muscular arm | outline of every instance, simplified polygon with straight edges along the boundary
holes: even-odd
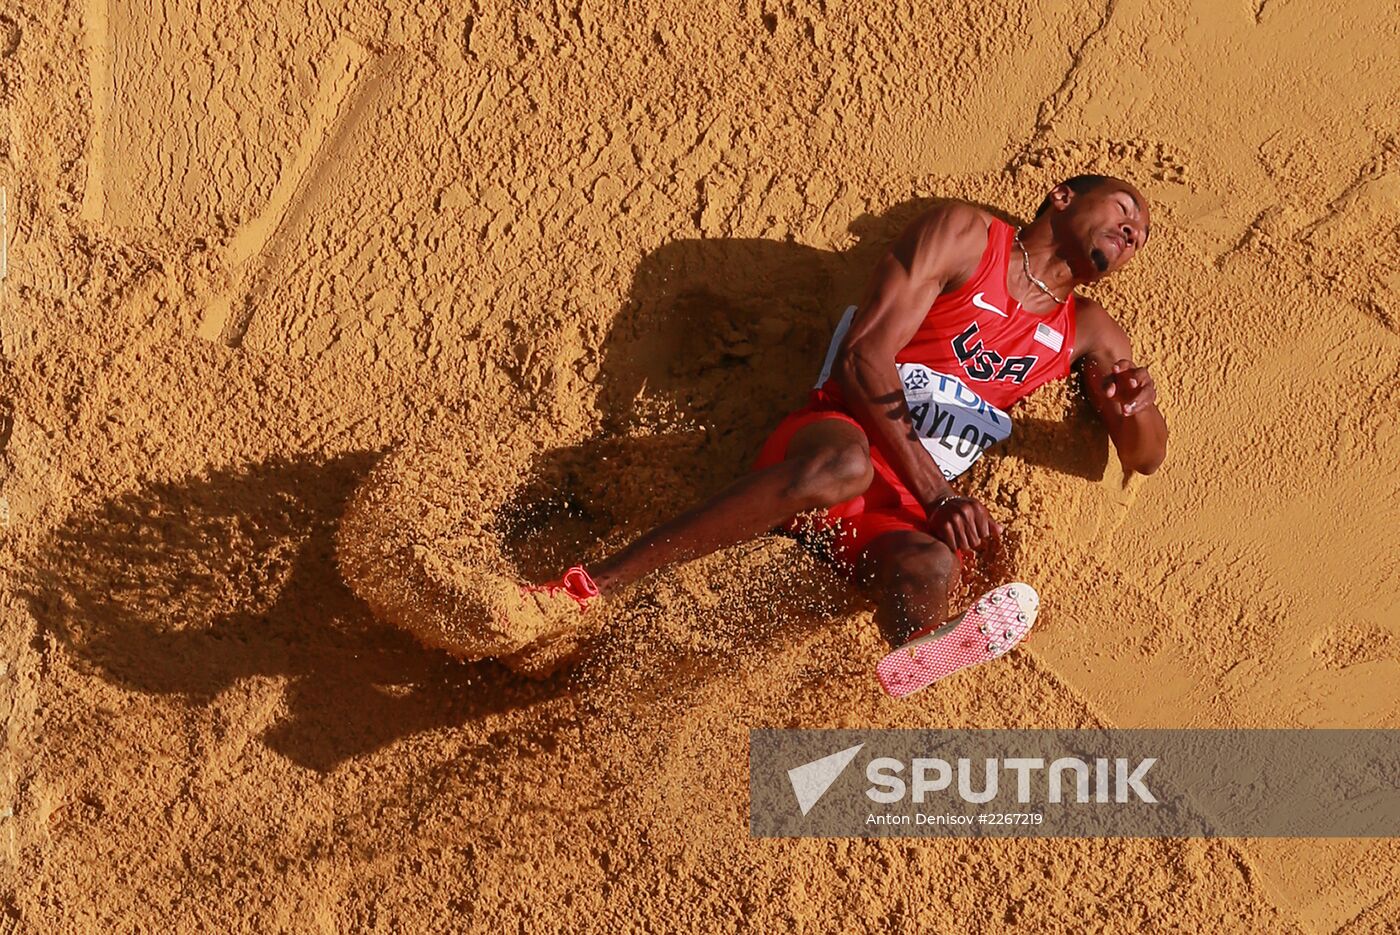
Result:
[[[1125,471],[1151,475],[1165,460],[1168,433],[1165,421],[1156,404],[1156,388],[1146,368],[1133,364],[1131,344],[1126,333],[1096,301],[1082,298],[1078,300],[1075,360],[1080,369],[1083,387],[1105,425]]]
[[[933,301],[946,287],[958,285],[975,270],[986,245],[988,222],[979,210],[963,203],[948,203],[934,208],[907,229],[877,266],[867,293],[840,348],[833,373],[849,407],[868,434],[890,458],[897,473],[926,509],[953,492],[935,462],[919,441],[913,427],[894,357],[908,343],[917,331]]]

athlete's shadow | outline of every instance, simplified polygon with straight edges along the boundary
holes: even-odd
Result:
[[[241,470],[215,470],[174,483],[154,483],[77,512],[52,534],[18,575],[19,590],[39,624],[72,653],[78,665],[125,688],[207,704],[249,676],[282,680],[283,714],[245,728],[298,764],[321,771],[414,733],[542,702],[560,687],[521,679],[494,663],[463,665],[438,652],[426,651],[405,633],[376,621],[342,582],[333,557],[333,531],[345,498],[376,457],[367,451],[328,460],[277,460]]]
[[[1089,481],[1100,481],[1105,477],[1109,459],[1109,439],[1106,431],[1087,403],[1081,398],[1070,405],[1068,413],[1061,419],[1050,419],[1017,413],[1013,415],[1015,428],[1012,436],[1004,443],[989,450],[986,456],[991,461],[1007,457],[1015,457],[1033,466],[1046,468]]]

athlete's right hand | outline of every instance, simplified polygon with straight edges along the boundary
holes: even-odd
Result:
[[[953,550],[979,550],[999,537],[1003,527],[991,518],[984,505],[971,497],[949,496],[935,502],[932,509],[928,511],[928,532]]]

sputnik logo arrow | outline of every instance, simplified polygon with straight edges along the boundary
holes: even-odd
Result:
[[[802,814],[806,815],[817,803],[863,747],[863,743],[791,769],[787,773]]]

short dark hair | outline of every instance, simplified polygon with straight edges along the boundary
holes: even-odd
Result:
[[[1066,179],[1059,184],[1067,187],[1077,195],[1083,194],[1112,179],[1108,176],[1095,174],[1082,174]],[[1052,207],[1052,198],[1048,193],[1037,209],[1034,216],[1037,220]]]

